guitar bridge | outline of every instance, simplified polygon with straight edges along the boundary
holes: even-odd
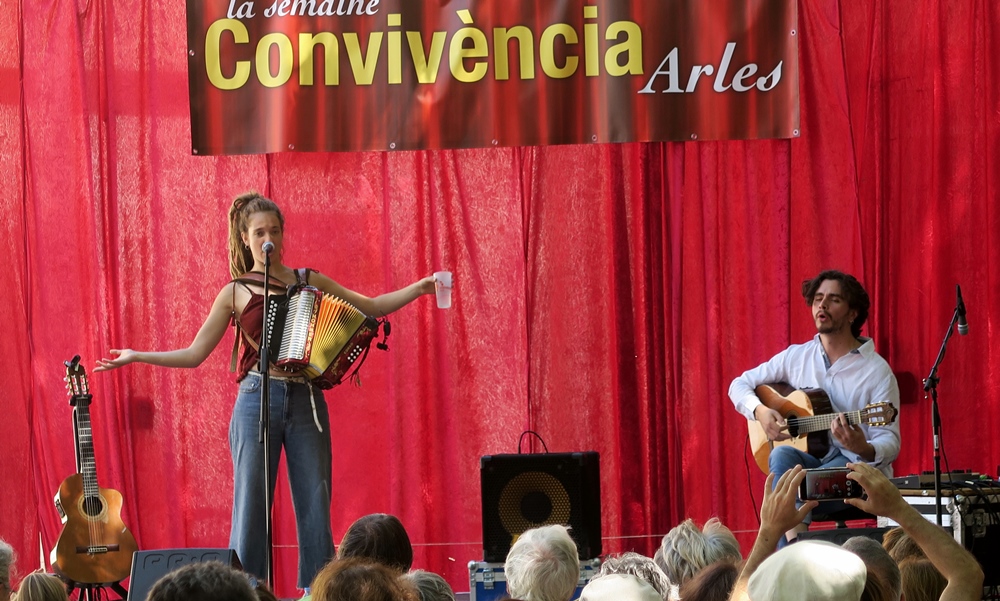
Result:
[[[110,545],[92,546],[76,546],[76,553],[81,554],[100,554],[110,552],[115,552],[119,551],[119,545],[115,544]]]

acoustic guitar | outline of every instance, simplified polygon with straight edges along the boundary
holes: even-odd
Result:
[[[56,573],[73,583],[106,585],[116,583],[129,576],[134,552],[138,549],[135,539],[121,520],[122,496],[118,491],[99,487],[97,478],[93,447],[89,407],[92,399],[85,371],[79,363],[80,357],[76,356],[67,363],[66,379],[73,411],[78,473],[70,476],[63,481],[54,499],[64,525],[56,545],[51,554],[51,560]]]
[[[818,458],[824,457],[830,449],[830,430],[833,420],[837,416],[827,395],[822,389],[796,389],[784,383],[758,385],[754,391],[764,405],[778,412],[787,421],[787,433],[793,438],[781,441],[770,441],[759,422],[748,419],[750,446],[758,467],[768,474],[768,460],[772,449],[778,446],[791,445]],[[844,413],[850,425],[884,426],[894,422],[899,411],[889,402],[884,401],[866,405],[863,409]]]

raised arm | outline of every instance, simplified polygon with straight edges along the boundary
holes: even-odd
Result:
[[[761,507],[761,522],[757,538],[730,596],[729,601],[744,601],[748,599],[747,589],[750,578],[764,560],[774,551],[779,540],[786,532],[801,522],[810,511],[818,505],[817,501],[804,502],[801,508],[795,508],[799,486],[806,475],[801,466],[796,466],[781,475],[772,491],[772,484],[775,477],[773,473],[768,475],[765,484],[764,496]]]
[[[168,351],[135,351],[131,349],[111,349],[112,358],[103,358],[98,360],[94,372],[106,371],[131,363],[137,362],[166,367],[192,368],[200,365],[216,347],[224,335],[233,311],[233,288],[234,284],[230,283],[222,289],[216,298],[206,319],[190,345],[186,348]]]
[[[426,277],[403,288],[371,298],[358,293],[346,288],[323,274],[313,272],[310,276],[310,283],[325,292],[337,296],[350,303],[367,315],[375,317],[383,317],[403,307],[423,295],[435,293],[435,279],[431,276]]]
[[[931,562],[949,582],[940,597],[940,601],[975,601],[981,599],[984,574],[975,557],[961,546],[945,530],[930,522],[904,500],[899,491],[879,470],[863,463],[847,464],[854,471],[847,477],[861,484],[868,497],[864,499],[846,499],[845,502],[870,513],[890,518],[899,524],[903,529],[919,546]]]

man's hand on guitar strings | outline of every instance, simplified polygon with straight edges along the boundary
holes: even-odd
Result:
[[[759,405],[754,412],[755,417],[766,434],[768,439],[772,441],[779,441],[792,439],[786,432],[788,425],[779,412],[764,405]]]
[[[860,455],[865,455],[870,451],[871,447],[867,441],[866,435],[859,425],[851,425],[848,421],[845,414],[841,413],[834,418],[831,424],[831,432],[835,439],[845,448]]]

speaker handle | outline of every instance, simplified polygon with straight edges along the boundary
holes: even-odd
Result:
[[[541,443],[544,449],[545,453],[549,453],[547,446],[543,438],[536,432],[532,430],[525,430],[521,435],[519,439],[518,446],[518,454],[522,454],[522,444],[525,436],[529,434],[534,435]]]

